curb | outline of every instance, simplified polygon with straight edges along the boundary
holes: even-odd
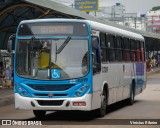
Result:
[[[0,107],[11,104],[15,103],[14,102],[14,95],[6,97],[5,97],[2,99],[0,99]]]

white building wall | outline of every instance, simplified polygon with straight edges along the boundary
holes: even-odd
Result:
[[[160,33],[160,10],[156,10],[158,11],[148,11],[146,15],[146,16],[147,22],[146,20],[147,24],[147,31],[151,32],[155,32]]]

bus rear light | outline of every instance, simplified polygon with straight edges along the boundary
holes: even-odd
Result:
[[[73,102],[73,106],[86,106],[86,102]]]

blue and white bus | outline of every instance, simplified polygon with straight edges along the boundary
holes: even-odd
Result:
[[[109,105],[122,100],[127,99],[129,104],[133,104],[135,95],[140,93],[146,88],[146,75],[145,52],[145,48],[144,39],[141,35],[107,25],[87,20],[63,19],[40,19],[36,20],[31,20],[23,21],[19,24],[16,36],[14,71],[14,82],[15,104],[15,109],[28,109],[33,110],[34,115],[37,117],[45,117],[46,111],[67,110],[75,110],[88,111],[95,110],[100,117],[105,116],[107,104]]]

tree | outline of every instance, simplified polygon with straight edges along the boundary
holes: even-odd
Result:
[[[160,6],[157,6],[153,7],[151,11],[155,11],[160,10]]]

